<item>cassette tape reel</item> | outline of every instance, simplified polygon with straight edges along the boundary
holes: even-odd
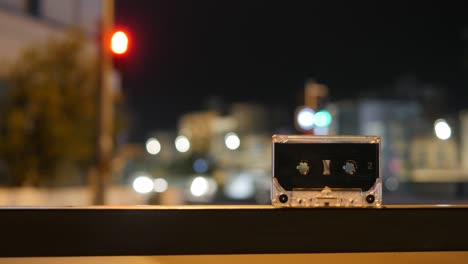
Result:
[[[380,152],[380,137],[376,136],[320,136],[298,135],[273,135],[273,156],[272,165],[273,177],[271,197],[274,207],[380,207],[382,203]]]

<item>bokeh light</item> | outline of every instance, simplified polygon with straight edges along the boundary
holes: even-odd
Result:
[[[396,191],[399,187],[399,181],[397,177],[390,177],[385,180],[385,187],[390,191]]]
[[[209,184],[206,178],[204,177],[198,176],[200,177],[196,177],[192,182],[190,187],[190,191],[193,196],[199,197],[204,195],[208,193],[209,189]]]
[[[161,145],[159,141],[155,138],[149,138],[146,142],[146,149],[149,154],[154,155],[158,154],[161,150]]]
[[[311,108],[303,107],[297,114],[297,123],[300,128],[304,130],[309,130],[313,128],[315,119],[314,117],[315,113]]]
[[[227,148],[231,150],[235,150],[239,148],[240,144],[240,139],[236,133],[230,132],[231,133],[227,133],[225,137],[225,144]]]
[[[122,31],[118,31],[114,33],[111,39],[111,49],[114,53],[119,54],[123,54],[127,51],[128,45],[128,38],[126,34]]]
[[[255,193],[255,189],[254,180],[252,176],[247,174],[241,174],[239,175],[234,177],[229,181],[227,183],[225,189],[225,194],[229,197],[233,199],[246,199],[252,197]]]
[[[208,163],[205,159],[199,158],[200,159],[196,159],[193,164],[193,170],[197,173],[203,173],[207,172],[208,168]]]
[[[185,136],[181,135],[182,136],[178,136],[175,141],[175,146],[177,150],[178,151],[182,153],[187,152],[190,148],[190,143],[189,139]]]
[[[451,136],[451,129],[447,122],[443,119],[439,119],[435,121],[434,126],[434,130],[437,137],[442,140],[446,140],[450,138]]]
[[[329,126],[332,120],[331,114],[327,111],[326,110],[322,110],[315,113],[314,118],[314,124],[319,127],[324,127]]]
[[[154,186],[153,180],[147,176],[137,176],[139,177],[135,178],[132,185],[134,190],[139,193],[141,193],[143,194],[151,192],[153,190]]]
[[[166,191],[168,188],[168,183],[165,179],[161,178],[156,178],[154,181],[154,191],[157,192],[161,193]]]

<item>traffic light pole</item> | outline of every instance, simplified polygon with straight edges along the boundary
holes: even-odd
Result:
[[[96,152],[97,162],[97,175],[95,182],[93,197],[93,204],[98,205],[103,205],[106,201],[106,192],[107,186],[111,177],[112,168],[111,164],[113,144],[113,120],[114,116],[113,111],[113,97],[111,83],[112,61],[111,52],[108,45],[110,38],[109,34],[112,30],[114,17],[114,0],[102,0],[102,11],[100,29],[98,51],[99,74],[98,109],[97,140]]]
[[[328,96],[328,90],[327,86],[320,84],[319,84],[314,81],[310,80],[306,84],[304,91],[304,105],[311,108],[315,111],[319,111],[319,100]]]

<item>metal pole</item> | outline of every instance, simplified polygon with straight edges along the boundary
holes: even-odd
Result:
[[[328,87],[310,80],[306,84],[304,91],[304,105],[311,108],[315,111],[318,111],[320,106],[319,105],[319,100],[325,98],[328,94]]]
[[[114,14],[114,0],[102,0],[102,10],[99,41],[99,68],[100,72],[99,76],[98,107],[97,163],[97,168],[98,174],[96,179],[96,183],[93,200],[93,204],[102,205],[106,203],[106,188],[111,176],[111,165],[113,142],[113,97],[111,83],[112,61],[111,52],[109,47],[110,39],[110,34],[113,26]]]

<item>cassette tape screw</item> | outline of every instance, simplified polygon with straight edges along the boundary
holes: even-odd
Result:
[[[282,203],[286,203],[288,200],[288,196],[284,194],[283,194],[279,196],[279,201]]]
[[[369,194],[368,196],[367,194],[366,200],[369,204],[373,203],[375,200],[375,196],[371,194]]]

